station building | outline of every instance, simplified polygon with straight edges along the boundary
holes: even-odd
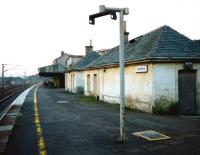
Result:
[[[180,113],[188,115],[200,115],[200,46],[199,41],[193,41],[170,27],[165,25],[141,36],[125,42],[125,94],[126,106],[148,112],[152,112],[152,107],[157,99],[164,98],[178,103],[180,107]],[[119,103],[119,85],[120,81],[119,76],[119,48],[118,46],[111,49],[105,54],[95,60],[85,67],[83,72],[84,90],[84,95],[95,95],[101,100],[111,103]]]

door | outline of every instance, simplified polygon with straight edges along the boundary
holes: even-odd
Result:
[[[195,115],[196,113],[196,70],[179,70],[178,75],[178,85],[179,103],[179,113],[183,115]]]
[[[93,79],[93,92],[96,93],[97,93],[97,74],[94,74]]]

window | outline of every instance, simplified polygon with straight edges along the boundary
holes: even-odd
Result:
[[[88,73],[87,78],[87,92],[90,92],[90,75]]]
[[[73,74],[71,74],[71,89],[73,90],[75,87],[75,75]]]
[[[96,94],[97,90],[97,74],[94,74],[93,77],[93,90]]]
[[[73,75],[71,73],[71,91],[73,88]]]

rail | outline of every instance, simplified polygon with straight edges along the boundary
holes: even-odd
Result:
[[[4,94],[2,88],[0,88],[0,93],[1,97],[0,95],[0,100],[4,99],[5,98],[10,95],[11,95],[15,92],[19,90],[25,88],[23,87],[27,87],[27,84],[22,84],[18,85],[9,85],[4,87]]]
[[[16,98],[18,95],[16,95],[21,93],[19,92],[21,92],[29,87],[31,85],[23,85],[23,86],[13,89],[11,90],[13,90],[12,93],[8,94],[10,95],[4,96],[5,97],[1,98],[0,103],[0,120],[1,120],[9,108],[12,103]],[[15,93],[14,91],[15,89]]]

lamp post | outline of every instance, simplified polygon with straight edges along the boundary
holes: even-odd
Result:
[[[99,13],[93,14],[89,16],[89,23],[93,25],[95,24],[95,18],[102,17],[102,16],[111,15],[111,19],[116,20],[117,18],[117,17],[116,13],[119,12],[119,18],[120,40],[119,53],[120,71],[120,140],[121,142],[125,142],[126,138],[125,137],[125,102],[124,89],[125,91],[124,82],[124,15],[128,15],[129,13],[129,9],[127,8],[115,8],[105,7],[104,5],[100,5],[99,7],[100,11]]]

